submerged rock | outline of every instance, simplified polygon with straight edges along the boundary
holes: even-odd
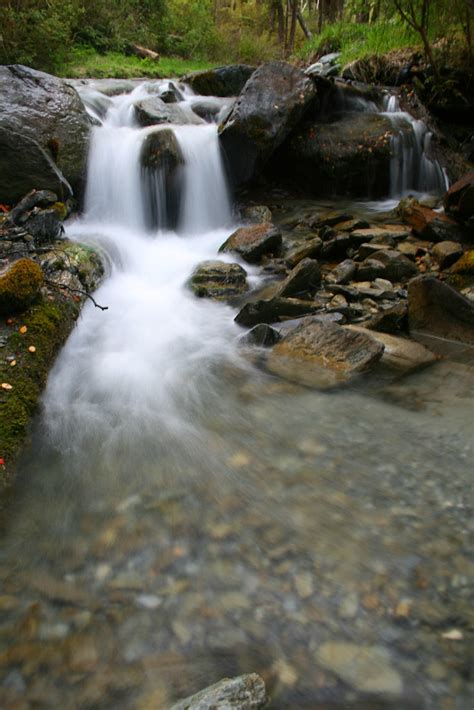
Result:
[[[449,340],[457,341],[474,345],[474,303],[466,298],[450,286],[431,276],[421,276],[410,281],[408,288],[408,315],[410,332],[432,335]]]
[[[191,277],[189,284],[190,288],[196,296],[211,298],[215,300],[227,300],[243,294],[248,288],[245,271],[239,264],[216,261],[206,261],[200,263],[196,268]]]
[[[226,97],[237,96],[242,90],[248,80],[255,71],[255,67],[243,64],[236,64],[234,65],[227,65],[213,69],[194,72],[183,77],[183,81],[189,85],[196,93],[205,96],[211,96]]]
[[[278,255],[281,249],[282,239],[280,231],[272,224],[268,222],[252,226],[239,228],[221,245],[218,252],[234,252],[239,254],[243,259],[249,263],[258,263],[265,254]]]
[[[232,180],[237,185],[248,182],[259,173],[275,149],[281,144],[303,115],[310,102],[314,99],[316,92],[313,82],[299,69],[284,62],[270,62],[259,67],[249,79],[226,120],[220,127],[220,141],[226,155]]]
[[[7,267],[6,271],[0,273],[0,314],[10,314],[23,311],[27,308],[38,298],[43,281],[43,273],[39,265],[32,260],[24,258],[17,261]]]
[[[89,137],[91,126],[86,110],[75,89],[59,78],[21,65],[0,66],[0,83],[2,98],[0,106],[1,141],[0,160],[0,201],[8,203],[15,202],[31,189],[40,187],[50,189],[62,195],[68,194],[68,182],[76,192],[82,189],[85,177]]]
[[[230,679],[224,679],[204,690],[173,705],[170,710],[258,710],[266,705],[268,701],[264,681],[256,674],[249,674]]]
[[[352,332],[334,323],[323,322],[308,318],[282,339],[273,349],[266,360],[268,371],[304,385],[325,389],[345,383],[358,374],[369,369],[382,357],[384,346],[373,338],[363,333]]]

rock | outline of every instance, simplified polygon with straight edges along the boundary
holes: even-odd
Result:
[[[441,269],[446,269],[455,263],[463,254],[463,248],[456,242],[446,241],[436,243],[432,250],[432,254],[438,263]]]
[[[281,249],[282,239],[280,231],[271,223],[264,223],[253,226],[238,228],[221,246],[218,252],[237,252],[247,263],[258,263],[261,259],[263,255],[271,254],[278,255]]]
[[[189,85],[196,93],[205,96],[230,97],[239,95],[246,83],[255,71],[255,67],[243,64],[236,64],[219,67],[208,70],[194,72],[183,77],[183,81]]]
[[[474,250],[469,250],[464,253],[451,267],[449,271],[452,274],[465,275],[474,276]]]
[[[382,278],[397,282],[409,278],[418,273],[416,265],[409,259],[398,251],[389,249],[390,250],[381,250],[366,259],[357,267],[357,280],[372,280],[376,278]]]
[[[272,221],[272,215],[271,211],[267,206],[263,205],[252,205],[244,208],[241,212],[242,218],[248,222],[261,224],[262,223],[268,223]]]
[[[291,267],[295,266],[304,259],[308,258],[312,259],[320,254],[323,242],[319,237],[315,237],[306,241],[301,245],[288,252],[285,259],[286,263]]]
[[[453,220],[448,217],[420,204],[415,198],[404,198],[399,204],[397,211],[400,216],[405,222],[411,226],[415,234],[424,240],[436,242],[452,240],[459,241],[463,235],[462,228]]]
[[[43,273],[40,267],[33,261],[29,259],[21,259],[7,267],[6,271],[0,273],[0,313],[5,315],[16,312],[21,312],[25,310],[38,298],[43,281]]]
[[[360,692],[398,696],[402,693],[403,685],[400,674],[393,668],[389,652],[381,646],[360,646],[354,643],[329,641],[322,644],[317,650],[315,656],[318,663],[324,668],[332,672],[349,685]]]
[[[375,84],[389,86],[397,86],[407,81],[410,76],[411,67],[415,64],[419,64],[421,57],[409,49],[405,50],[398,49],[391,52],[381,54],[379,53],[365,56],[350,63],[343,68],[342,75],[344,79],[362,82],[365,84]]]
[[[199,264],[193,273],[189,282],[189,286],[196,296],[211,298],[215,300],[227,300],[243,294],[248,288],[245,271],[239,264],[216,261],[206,261]]]
[[[471,171],[452,185],[446,193],[444,199],[444,206],[446,211],[454,217],[463,220],[467,220],[474,216],[474,171]]]
[[[355,262],[351,259],[346,259],[338,264],[331,272],[329,275],[329,279],[332,283],[339,284],[346,284],[353,279],[356,272],[357,266]]]
[[[352,232],[352,237],[362,242],[371,241],[393,245],[395,241],[407,238],[411,235],[411,230],[402,225],[393,225],[387,224],[380,227],[372,227],[361,229],[354,229]]]
[[[309,122],[297,129],[277,152],[270,166],[272,175],[276,174],[283,180],[297,185],[309,194],[320,196],[327,195],[384,196],[389,190],[392,126],[390,119],[382,114],[355,112],[343,114],[339,119],[329,123]]]
[[[344,327],[328,322],[319,322],[315,319],[307,318],[279,342],[275,346],[267,358],[266,364],[269,371],[298,383],[324,389],[345,383],[358,374],[369,369],[381,358],[384,350],[383,346],[367,335],[348,331]]]
[[[381,360],[381,364],[397,371],[401,370],[405,373],[424,368],[434,363],[438,360],[437,356],[421,344],[407,338],[399,337],[385,333],[379,332],[372,332],[363,327],[351,325],[347,325],[348,329],[369,335],[384,346],[384,351]]]
[[[321,249],[321,254],[324,259],[335,259],[344,258],[348,249],[352,246],[352,235],[348,234],[340,234],[324,242]]]
[[[307,315],[316,313],[320,310],[321,306],[313,301],[309,301],[293,298],[280,298],[264,299],[246,303],[234,319],[236,323],[247,328],[261,323],[274,323]]]
[[[72,188],[54,162],[48,151],[44,150],[35,139],[11,130],[0,125],[0,202],[8,204],[15,203],[24,195],[39,185],[54,191],[64,197],[72,195]]]
[[[27,219],[23,224],[24,229],[33,236],[36,246],[42,246],[51,244],[59,237],[63,230],[62,224],[57,212],[54,208],[40,210],[35,208]]]
[[[2,145],[0,149],[1,162],[0,201],[9,203],[17,201],[33,188],[48,188],[61,195],[68,195],[67,183],[71,185],[74,190],[80,192],[84,184],[91,124],[84,106],[75,89],[64,81],[48,74],[19,65],[0,66],[0,83],[2,98],[0,106],[0,124],[2,128]],[[4,154],[5,141],[8,146],[8,153]]]
[[[140,162],[142,167],[155,170],[161,168],[165,169],[168,173],[173,171],[178,167],[184,164],[184,158],[174,132],[170,129],[165,128],[155,130],[147,135],[142,144],[140,155]]]
[[[249,674],[230,679],[224,679],[204,690],[192,696],[173,705],[170,710],[257,710],[266,706],[268,700],[263,680],[256,674]]]
[[[207,122],[217,121],[219,114],[225,106],[229,106],[229,102],[224,101],[223,99],[219,99],[215,97],[209,97],[211,98],[193,101],[191,106],[194,113]]]
[[[49,190],[32,190],[12,209],[8,216],[8,221],[13,224],[19,225],[24,223],[28,217],[29,213],[33,208],[38,207],[45,208],[55,204],[58,200],[57,194]]]
[[[395,333],[401,330],[406,330],[407,324],[407,315],[408,311],[406,303],[399,303],[391,307],[381,311],[369,321],[365,323],[366,327],[372,330],[388,333]]]
[[[136,119],[139,125],[144,127],[162,124],[168,124],[185,125],[192,124],[199,125],[205,122],[193,112],[191,108],[187,110],[178,104],[167,104],[157,96],[152,98],[144,99],[135,103],[134,107]]]
[[[284,62],[270,62],[259,67],[249,79],[227,118],[219,128],[220,140],[228,162],[230,174],[234,183],[239,185],[250,181],[259,173],[274,151],[284,140],[300,120],[316,93],[315,85],[300,69]]]
[[[183,100],[184,96],[178,88],[173,82],[169,82],[167,89],[160,91],[159,96],[163,102],[168,104],[172,103],[176,103]]]
[[[146,136],[142,144],[140,155],[140,162],[145,179],[145,189],[147,193],[147,203],[150,207],[149,221],[151,227],[161,227],[174,228],[178,220],[180,202],[182,173],[180,169],[184,164],[184,158],[173,130],[169,128],[157,128]],[[166,224],[162,224],[163,216],[163,205],[157,201],[157,177],[164,182],[164,192]]]
[[[457,341],[474,345],[474,304],[450,286],[431,276],[421,276],[410,281],[408,288],[408,315],[410,332],[431,335],[449,340]]]
[[[279,287],[276,293],[276,297],[302,296],[313,294],[316,289],[321,283],[321,271],[318,261],[313,259],[305,258],[294,267]]]
[[[271,327],[267,324],[260,323],[252,328],[248,333],[241,337],[240,341],[247,344],[260,346],[261,347],[272,347],[281,337],[279,332]]]

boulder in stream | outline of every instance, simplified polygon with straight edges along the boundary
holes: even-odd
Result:
[[[264,223],[240,228],[233,233],[219,248],[219,252],[234,252],[239,254],[243,259],[249,263],[256,263],[260,262],[263,256],[268,254],[279,255],[282,243],[282,239],[280,230],[270,223],[266,222]]]
[[[189,287],[196,296],[210,298],[221,301],[230,300],[241,295],[247,291],[248,287],[245,270],[238,264],[218,261],[206,261],[198,264],[189,281]]]
[[[249,674],[230,679],[224,679],[204,690],[173,705],[170,710],[257,710],[265,707],[268,701],[264,682],[261,677],[256,674]]]
[[[223,124],[219,128],[221,145],[227,158],[230,174],[234,183],[238,185],[251,181],[261,170],[273,152],[285,139],[301,118],[316,94],[315,85],[300,69],[284,62],[271,62],[262,65],[253,73]]]
[[[196,93],[205,96],[229,97],[239,95],[248,80],[255,71],[255,67],[243,64],[233,64],[206,70],[193,72],[183,77],[183,81],[189,85]]]
[[[447,216],[421,204],[415,198],[404,198],[400,203],[397,210],[404,222],[411,226],[415,234],[422,239],[434,242],[449,241],[459,241],[463,235],[462,227],[453,220]]]
[[[205,122],[189,108],[185,109],[181,105],[174,103],[170,104],[163,101],[159,96],[138,101],[134,105],[135,114],[138,124],[144,127],[162,124],[193,125],[201,125]]]
[[[452,287],[431,276],[421,276],[410,281],[408,288],[408,315],[410,332],[435,336],[440,338],[474,345],[474,303],[466,298]]]

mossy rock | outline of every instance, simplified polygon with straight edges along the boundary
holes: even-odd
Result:
[[[21,312],[27,309],[38,297],[43,281],[43,272],[39,265],[30,259],[23,258],[13,263],[3,275],[0,275],[0,314],[7,314]]]
[[[453,264],[449,270],[450,274],[463,275],[470,276],[474,276],[474,250],[470,250],[465,252],[461,258]]]

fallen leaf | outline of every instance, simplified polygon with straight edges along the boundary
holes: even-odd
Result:
[[[5,464],[5,462],[3,458],[0,458],[0,466],[4,466]]]
[[[31,353],[35,353],[36,351],[36,347],[32,345],[28,347],[28,351]]]
[[[12,367],[16,366],[17,362],[18,361],[14,360],[10,362],[10,366]]]
[[[8,383],[2,383],[1,388],[8,391],[12,389],[13,389],[12,385]]]
[[[26,325],[24,325],[20,327],[19,331],[21,334],[25,334],[26,333],[28,329]]]

